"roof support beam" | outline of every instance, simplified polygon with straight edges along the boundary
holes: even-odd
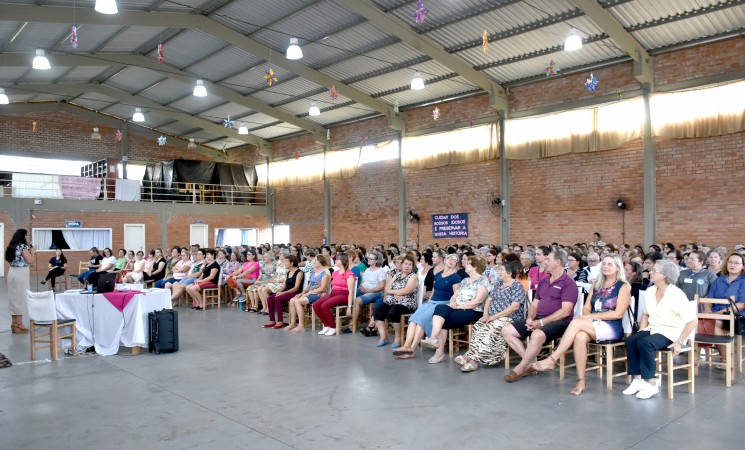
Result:
[[[480,73],[469,64],[460,58],[449,53],[429,38],[421,36],[409,27],[380,9],[371,0],[337,0],[346,8],[366,18],[371,22],[397,37],[418,50],[457,73],[470,82],[487,92],[490,96],[490,104],[497,110],[507,110],[507,96],[504,88],[484,74]]]
[[[612,14],[604,9],[596,0],[570,0],[579,8],[601,29],[605,31],[614,42],[625,52],[631,57],[634,62],[634,76],[642,85],[651,86],[653,79],[653,70],[651,57],[643,46],[628,32],[624,28]]]
[[[283,54],[212,19],[201,15],[184,13],[131,11],[121,11],[115,15],[109,16],[97,13],[92,9],[77,9],[61,7],[6,5],[0,5],[0,17],[7,21],[26,21],[56,23],[69,23],[71,17],[76,17],[77,23],[106,25],[165,27],[179,29],[188,28],[199,29],[239,48],[298,75],[321,86],[328,87],[335,85],[339,94],[368,107],[388,117],[390,125],[395,128],[403,127],[403,117],[395,114],[392,106],[380,100],[375,99],[361,91],[299,62],[286,59]]]
[[[95,92],[126,103],[156,110],[158,114],[167,117],[195,126],[219,135],[224,135],[242,142],[257,146],[264,152],[269,152],[271,147],[269,143],[263,139],[253,135],[239,135],[236,130],[227,129],[220,125],[204,119],[190,115],[172,108],[166,107],[144,97],[136,96],[122,90],[109,86],[91,83],[83,84],[63,84],[45,85],[29,84],[8,86],[6,90],[10,92],[17,90],[23,92],[32,92],[68,96],[75,96],[87,92]]]
[[[136,66],[152,70],[169,78],[177,80],[189,85],[194,84],[197,76],[188,73],[164,64],[158,64],[156,60],[142,55],[112,54],[83,55],[78,54],[47,54],[51,64],[57,67],[94,66]],[[299,118],[292,114],[257,100],[249,96],[244,96],[238,92],[218,84],[213,84],[205,80],[204,82],[210,93],[226,100],[254,110],[313,133],[315,138],[325,142],[325,132],[324,128],[310,121]],[[11,53],[13,54],[0,54],[0,66],[8,67],[19,66],[29,66],[29,57],[25,54]]]

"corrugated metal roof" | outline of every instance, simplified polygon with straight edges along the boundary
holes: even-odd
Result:
[[[151,71],[151,70],[133,66],[129,66],[114,76],[108,79],[104,84],[110,85],[126,91],[132,93],[138,92],[144,89],[158,81],[164,78],[163,74]]]
[[[269,139],[289,134],[295,133],[302,130],[291,125],[282,123],[284,124],[280,125],[274,126],[252,131],[251,134],[255,135],[264,139]]]
[[[375,77],[366,79],[352,84],[356,88],[368,94],[376,94],[394,88],[410,85],[412,77],[414,76],[415,71],[419,71],[425,81],[441,76],[450,74],[452,71],[436,61],[428,61],[416,65],[409,68],[400,70]]]
[[[237,121],[240,120],[235,118],[251,113],[252,110],[231,102],[227,103],[200,113],[199,117],[218,123],[222,123],[229,115]]]
[[[104,95],[94,92],[90,92],[82,95],[71,100],[72,103],[80,105],[96,111],[103,109],[108,106],[117,101]]]
[[[220,39],[215,37],[200,30],[192,29],[186,29],[171,39],[163,43],[164,62],[175,67],[182,68],[190,66],[225,47],[226,43]],[[157,58],[157,48],[150,52],[150,56]]]
[[[23,22],[18,22],[0,21],[0,43],[4,43],[10,40],[13,36],[23,24]]]
[[[165,28],[145,27],[128,27],[128,28],[109,42],[106,45],[100,52],[131,52],[139,48],[146,43],[153,39],[166,29]]]
[[[398,100],[399,106],[403,106],[420,103],[455,95],[473,91],[477,89],[470,85],[466,80],[461,77],[454,78],[427,85],[424,90],[416,91],[410,89],[380,97],[378,99],[392,105]]]
[[[694,17],[633,32],[634,37],[645,47],[653,49],[684,42],[703,36],[709,36],[732,30],[745,28],[745,6],[735,7],[701,16]]]
[[[183,111],[189,114],[194,114],[214,108],[226,102],[225,100],[216,96],[200,97],[196,97],[192,95],[187,95],[181,99],[170,104],[169,107],[175,108]]]
[[[95,78],[110,68],[106,66],[86,66],[84,67],[77,67],[65,75],[60,82],[87,82]]]
[[[193,85],[188,85],[180,81],[172,79],[167,79],[150,88],[139,94],[154,101],[161,104],[169,104],[186,96],[191,96],[193,92]]]
[[[229,46],[197,62],[188,68],[189,72],[196,74],[207,80],[214,82],[227,79],[238,73],[244,72],[246,68],[261,64],[264,61],[260,58],[233,46]]]
[[[65,34],[70,32],[70,25],[59,24],[37,23],[31,22],[26,26],[13,43],[9,45],[5,52],[22,53],[26,53],[33,55],[36,49],[45,49],[56,48],[60,43]]]
[[[29,70],[31,66],[31,62],[33,58],[29,55],[29,67],[4,67],[0,66],[0,78],[3,82],[16,80]]]
[[[363,75],[369,73],[386,70],[397,64],[423,57],[421,53],[412,48],[406,43],[400,42],[395,44],[387,46],[378,50],[369,52],[332,65],[321,70],[323,72],[338,79],[345,80]]]
[[[238,0],[229,3],[210,16],[215,20],[228,26],[244,34],[252,33],[261,27],[270,25],[286,15],[302,9],[308,5],[312,4],[317,0],[284,0],[280,2],[258,2],[247,0]]]
[[[22,81],[25,82],[50,82],[62,76],[69,71],[72,67],[58,66],[54,66],[47,70],[31,70],[26,73]]]
[[[194,128],[194,126],[180,122],[174,122],[174,123],[159,127],[163,132],[179,136]]]

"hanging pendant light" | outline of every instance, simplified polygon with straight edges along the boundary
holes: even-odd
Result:
[[[309,109],[309,116],[319,116],[321,113],[319,108],[316,102],[314,101],[313,100]]]
[[[302,58],[303,56],[302,50],[299,45],[297,38],[290,38],[290,44],[286,52],[286,58],[292,60],[297,60]]]
[[[578,34],[576,28],[571,28],[568,34],[564,44],[564,51],[575,51],[581,49],[583,46],[581,37]]]
[[[42,49],[36,49],[36,55],[33,60],[32,65],[33,69],[42,70],[47,70],[51,68],[50,62],[45,55],[45,51]]]
[[[245,127],[245,123],[241,122],[238,130],[238,134],[241,135],[246,135],[248,134],[248,130],[246,126]]]
[[[118,13],[118,9],[117,4],[115,0],[96,0],[94,8],[97,12],[104,14],[108,14],[109,15]]]
[[[135,122],[144,122],[145,120],[143,113],[141,112],[141,108],[137,107],[135,110],[135,112],[132,119]]]
[[[7,95],[5,94],[5,90],[4,88],[0,88],[0,105],[5,105],[9,104],[9,99]]]
[[[201,79],[196,81],[196,85],[193,91],[193,95],[199,97],[206,97],[208,94],[205,86],[203,80],[202,81]]]
[[[188,150],[192,150],[196,149],[197,146],[194,138],[189,138],[189,142],[187,146]]]
[[[413,77],[411,82],[411,86],[410,86],[412,90],[423,90],[425,86],[424,81],[420,73],[421,72],[415,72],[414,77]]]

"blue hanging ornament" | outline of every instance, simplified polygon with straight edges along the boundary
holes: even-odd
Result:
[[[595,93],[599,83],[596,77],[591,72],[590,78],[587,79],[584,85],[587,90],[592,93]]]

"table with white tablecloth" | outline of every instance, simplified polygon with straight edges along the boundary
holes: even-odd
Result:
[[[148,313],[172,307],[170,290],[154,289],[148,292],[129,293],[124,300],[120,294],[118,299],[107,299],[106,294],[82,294],[77,291],[68,291],[54,296],[59,320],[76,319],[78,349],[83,350],[91,346],[95,346],[96,353],[102,355],[117,355],[120,345],[127,347],[148,347],[149,337]]]

